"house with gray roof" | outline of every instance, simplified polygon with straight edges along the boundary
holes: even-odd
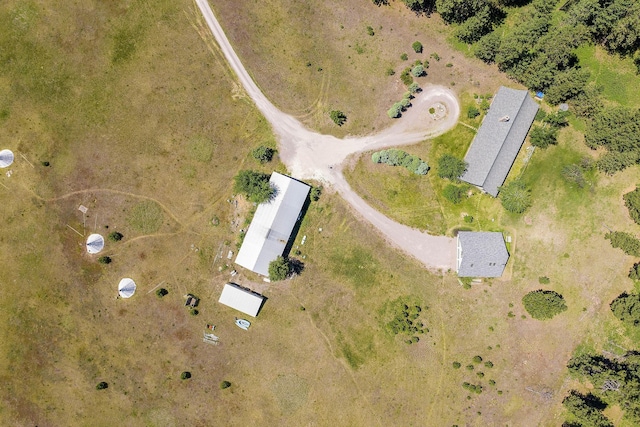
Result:
[[[509,255],[502,233],[498,232],[481,232],[459,231],[457,237],[457,272],[459,277],[499,277],[501,276],[508,261]]]
[[[499,191],[499,187],[503,184],[519,152],[537,113],[538,105],[529,95],[527,90],[518,90],[505,87],[500,87],[465,157],[468,167],[460,179],[481,188],[485,192],[496,197]]]

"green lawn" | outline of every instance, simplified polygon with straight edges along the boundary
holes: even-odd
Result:
[[[593,45],[583,45],[576,51],[581,65],[591,71],[590,81],[595,82],[603,87],[603,95],[605,99],[619,104],[624,106],[635,107],[640,107],[640,98],[638,95],[638,87],[640,87],[640,76],[631,58],[626,57],[622,58],[618,56],[609,54],[601,47]]]

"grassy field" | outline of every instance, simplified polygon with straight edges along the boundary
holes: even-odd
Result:
[[[417,16],[400,2],[391,2],[387,7],[373,7],[370,0],[315,2],[302,2],[291,0],[269,0],[258,7],[251,1],[220,1],[212,5],[236,51],[251,74],[263,91],[280,109],[296,116],[309,127],[340,136],[351,134],[365,134],[388,126],[392,123],[385,112],[400,99],[406,90],[400,79],[401,70],[412,65],[418,59],[429,60],[428,76],[415,79],[420,84],[440,84],[457,89],[468,88],[481,84],[488,87],[491,94],[502,83],[509,82],[506,78],[497,74],[480,61],[468,58],[447,44],[445,36],[448,30],[437,15],[431,17]],[[334,109],[342,110],[348,117],[346,124],[337,128],[327,114]],[[415,53],[412,48],[413,41],[420,41],[424,47],[422,53]],[[367,27],[371,27],[375,35],[370,36]],[[400,59],[403,53],[407,53],[407,60]],[[387,72],[390,68],[396,73],[390,76]]]
[[[640,84],[640,76],[631,58],[622,58],[618,56],[608,54],[602,47],[591,45],[586,45],[581,47],[576,51],[581,65],[586,68],[591,72],[591,76],[590,81],[594,81],[603,88],[603,95],[606,100],[630,107],[640,107],[640,100],[637,94],[637,89]]]
[[[248,153],[261,144],[276,146],[268,125],[243,94],[218,53],[191,1],[137,1],[126,4],[10,1],[0,5],[0,141],[17,154],[10,175],[1,175],[2,204],[0,296],[0,420],[7,425],[97,426],[268,425],[523,425],[559,425],[561,396],[569,388],[563,365],[578,343],[598,349],[632,345],[608,311],[609,300],[634,285],[624,277],[633,260],[606,244],[603,225],[634,231],[620,195],[640,178],[637,170],[595,179],[593,189],[573,189],[558,178],[562,166],[587,154],[578,134],[563,130],[560,146],[536,153],[522,175],[533,187],[535,204],[525,217],[501,215],[497,201],[474,194],[475,205],[447,206],[439,195],[442,184],[431,171],[425,179],[361,160],[350,174],[370,203],[402,221],[435,231],[451,232],[467,209],[477,220],[470,227],[508,229],[514,236],[508,277],[463,290],[454,274],[435,275],[391,248],[329,191],[309,208],[294,246],[306,267],[302,275],[290,281],[268,284],[243,273],[233,279],[268,296],[268,302],[247,333],[233,326],[235,312],[216,302],[233,266],[227,259],[253,206],[232,194],[232,177],[243,168],[285,171],[280,162],[260,166]],[[395,3],[389,8],[375,8],[370,2],[307,4],[274,0],[259,8],[247,1],[213,5],[237,50],[269,97],[316,128],[342,133],[362,133],[386,125],[385,110],[403,91],[397,78],[405,63],[398,58],[418,39],[425,45],[424,58],[436,50],[443,59],[434,61],[424,82],[445,83],[457,89],[465,106],[473,101],[472,93],[492,93],[506,78],[448,48],[438,18],[415,17]],[[547,323],[530,320],[519,302],[525,292],[538,288],[541,275],[552,278],[549,287],[563,293],[570,310]],[[407,149],[434,164],[440,152],[464,153],[474,131],[461,125],[448,135]],[[394,336],[387,326],[405,303],[420,306],[425,332],[415,344],[406,344],[407,336]],[[114,261],[105,266],[84,251],[85,235],[121,231],[123,241],[108,242],[103,253]],[[133,299],[116,299],[116,285],[122,277],[132,277],[139,286]],[[332,127],[324,111],[335,106],[351,118],[343,130]],[[220,346],[204,344],[201,337],[206,323],[215,323]],[[198,316],[189,315],[182,296],[189,292],[201,297]],[[473,394],[461,387],[464,381],[484,386],[483,394]],[[399,193],[414,194],[401,210]],[[157,286],[170,291],[162,300],[154,294]],[[374,190],[366,179],[366,171],[379,183]],[[493,367],[471,361],[478,354]],[[224,391],[218,386],[223,379],[233,384]],[[95,390],[101,380],[110,384],[106,390]],[[190,380],[180,380],[182,371],[192,372]],[[395,76],[384,75],[389,66],[397,71]],[[85,217],[77,208],[82,204],[89,209]],[[551,401],[541,396],[551,390]]]

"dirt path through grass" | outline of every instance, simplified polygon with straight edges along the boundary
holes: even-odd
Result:
[[[460,111],[459,104],[454,94],[444,87],[434,86],[427,87],[413,99],[413,104],[394,125],[374,135],[341,139],[328,135],[322,135],[307,129],[295,118],[280,111],[266,97],[252,79],[239,59],[206,0],[195,0],[230,66],[253,101],[272,126],[278,139],[281,159],[294,177],[302,179],[316,179],[334,188],[358,213],[372,224],[386,237],[387,241],[417,259],[427,267],[445,270],[455,268],[456,256],[455,239],[443,236],[433,236],[394,222],[371,207],[350,188],[342,173],[343,163],[349,155],[360,152],[394,146],[416,143],[443,133],[457,124]],[[443,106],[447,113],[440,119],[433,119],[429,113],[429,108]]]

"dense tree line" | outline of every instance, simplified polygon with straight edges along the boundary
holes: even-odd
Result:
[[[614,425],[603,415],[602,410],[610,405],[619,405],[624,412],[624,418],[629,421],[630,425],[638,425],[640,421],[640,354],[631,352],[620,358],[612,359],[594,354],[586,354],[575,356],[569,361],[567,366],[571,374],[578,379],[593,385],[592,393],[585,396],[574,391],[562,402],[565,406],[577,419],[581,425],[607,426]]]
[[[608,174],[612,174],[636,163],[640,160],[640,111],[624,107],[613,107],[600,110],[591,120],[585,136],[585,142],[591,148],[604,147],[609,151],[598,160],[598,168]]]
[[[627,232],[612,231],[605,234],[605,239],[610,240],[612,247],[622,249],[626,254],[634,256],[640,256],[640,240],[632,234]]]
[[[640,2],[629,0],[581,0],[563,1],[560,6],[556,0],[409,0],[402,0],[405,5],[416,13],[426,13],[437,12],[447,24],[456,25],[455,34],[463,43],[473,44],[476,56],[488,63],[496,62],[500,69],[532,90],[543,91],[548,102],[555,104],[571,100],[576,103],[576,113],[588,116],[600,108],[598,88],[587,84],[589,73],[580,67],[574,49],[585,43],[591,42],[599,44],[610,52],[633,57],[640,73]],[[513,14],[519,24],[512,26],[502,25],[508,13]],[[373,0],[376,5],[388,4],[388,0]]]
[[[637,224],[640,224],[640,188],[636,188],[636,189],[630,192],[623,195],[623,199],[631,217]]]

